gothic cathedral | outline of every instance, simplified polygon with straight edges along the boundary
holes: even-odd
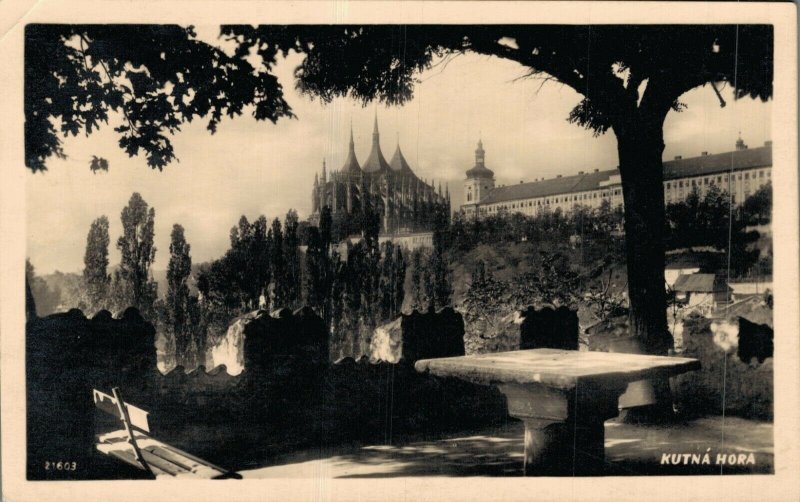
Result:
[[[358,220],[357,216],[365,211],[373,210],[380,216],[381,235],[397,235],[432,231],[438,225],[450,221],[450,197],[448,188],[443,194],[440,181],[438,189],[417,177],[402,154],[399,143],[389,163],[381,152],[378,124],[376,115],[371,150],[364,164],[360,165],[356,157],[353,134],[351,126],[348,156],[341,169],[328,173],[323,160],[321,176],[315,176],[312,192],[312,214],[309,219],[314,224],[318,224],[321,210],[327,206],[335,219],[347,219]]]

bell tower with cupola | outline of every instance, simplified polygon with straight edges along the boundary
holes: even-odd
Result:
[[[466,178],[464,182],[464,202],[462,207],[466,215],[473,215],[477,213],[477,206],[480,201],[488,195],[495,185],[494,172],[485,166],[485,151],[483,147],[482,140],[479,140],[477,148],[475,151],[475,165],[470,169],[466,171]]]

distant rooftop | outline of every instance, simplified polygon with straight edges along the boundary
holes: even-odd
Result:
[[[606,181],[613,175],[619,174],[617,170],[609,170],[561,177],[534,182],[523,183],[499,187],[491,190],[486,198],[480,201],[480,205],[514,200],[540,197],[598,189],[601,182]]]
[[[764,146],[750,149],[744,149],[717,154],[705,155],[685,159],[681,158],[663,162],[664,181],[681,178],[713,174],[768,166],[772,166],[772,142],[767,142]],[[600,189],[600,183],[609,180],[612,176],[619,175],[618,169],[611,169],[554,178],[544,180],[498,187],[492,190],[487,197],[480,201],[480,205],[524,199],[559,195]]]
[[[772,147],[770,141],[765,146],[722,153],[682,159],[677,159],[663,162],[665,180],[710,174],[769,166],[772,166]]]
[[[717,291],[724,291],[728,288],[723,277],[718,277],[714,274],[695,273],[693,274],[683,274],[678,277],[673,285],[673,290],[680,292],[702,292],[709,293]]]

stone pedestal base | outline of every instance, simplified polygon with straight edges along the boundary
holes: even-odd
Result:
[[[509,414],[525,423],[524,452],[524,475],[583,475],[602,474],[604,467],[604,421],[618,415],[618,398],[625,390],[625,384],[581,384],[573,390],[560,390],[537,384],[503,384],[498,387],[507,396]]]

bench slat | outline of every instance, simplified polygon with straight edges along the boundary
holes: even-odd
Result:
[[[93,388],[93,397],[96,407],[102,411],[122,420],[117,403],[116,399],[110,395],[97,390]],[[150,413],[128,403],[124,403],[131,421],[131,426],[143,432],[150,432],[148,417]]]
[[[156,467],[170,475],[174,476],[192,471],[186,469],[185,466],[179,465],[154,454],[147,450],[141,450],[142,455],[147,463],[152,467]]]
[[[238,474],[224,469],[172,446],[168,445],[149,436],[148,412],[124,402],[115,387],[113,397],[93,388],[93,399],[98,409],[113,416],[122,421],[126,428],[97,436],[96,449],[102,453],[114,456],[127,463],[148,471],[155,476],[167,475],[175,477],[195,477],[215,479],[234,478],[242,478]],[[117,405],[123,403],[124,409]]]

